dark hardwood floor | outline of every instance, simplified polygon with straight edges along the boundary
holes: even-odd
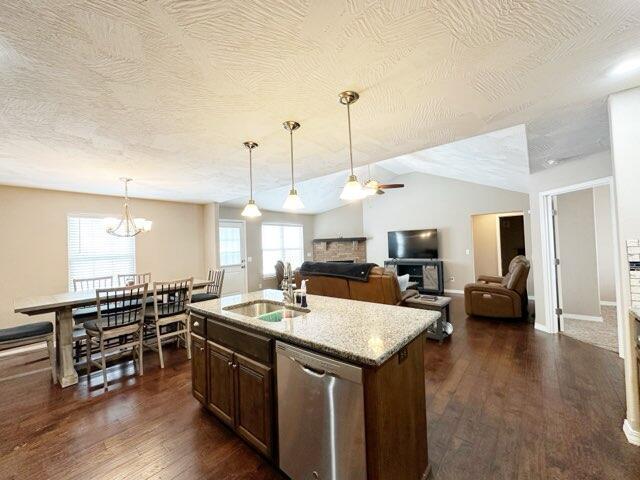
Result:
[[[443,346],[429,340],[425,354],[429,453],[433,479],[640,479],[640,448],[628,444],[621,430],[624,413],[624,391],[622,363],[616,354],[566,337],[537,333],[529,323],[465,318],[460,299],[454,299],[452,313],[455,333]],[[226,428],[202,410],[190,394],[190,370],[184,350],[169,349],[164,372],[159,369],[157,355],[149,351],[145,356],[145,376],[136,377],[131,362],[109,368],[110,391],[101,390],[101,375],[95,372],[90,386],[83,374],[78,387],[62,390],[51,386],[47,371],[0,382],[0,479],[180,479],[255,480],[284,478]],[[10,359],[0,358],[0,378],[45,366],[40,352]],[[26,359],[32,362],[25,368],[17,364]]]

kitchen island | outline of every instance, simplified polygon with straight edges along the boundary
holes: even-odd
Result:
[[[276,290],[265,290],[191,305],[191,319],[193,394],[210,412],[286,473],[306,478],[387,479],[420,480],[428,475],[427,432],[423,361],[424,332],[440,315],[436,312],[327,297],[308,295],[308,308],[282,309],[283,294]],[[296,383],[291,380],[298,374],[329,386],[323,390],[308,392],[307,380]],[[285,361],[299,367],[285,371]],[[327,399],[314,405],[321,392]],[[308,439],[308,447],[296,438]]]

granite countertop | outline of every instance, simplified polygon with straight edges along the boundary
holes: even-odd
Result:
[[[270,322],[238,314],[223,309],[230,306],[261,300],[282,302],[283,298],[282,292],[278,290],[263,290],[246,294],[226,296],[219,299],[202,302],[190,305],[192,311],[209,316],[255,331],[265,333],[280,340],[362,365],[379,366],[427,329],[433,323],[439,318],[440,312],[313,295],[307,295],[309,313],[293,318],[285,318],[278,322]]]

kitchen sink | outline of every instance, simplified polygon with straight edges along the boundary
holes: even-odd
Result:
[[[224,310],[248,317],[257,318],[265,321],[276,322],[280,321],[284,318],[292,318],[307,314],[309,310],[296,307],[286,307],[281,303],[266,301],[257,301],[253,302],[225,307]]]

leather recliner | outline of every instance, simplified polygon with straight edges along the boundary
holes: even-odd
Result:
[[[466,285],[464,290],[465,302],[465,310],[467,315],[487,317],[508,318],[521,318],[528,315],[528,306],[527,283],[531,263],[525,257],[521,255],[514,258],[510,263],[508,273],[503,277],[480,275],[475,283]]]
[[[298,270],[295,273],[296,286],[300,287],[302,278],[307,280],[307,294],[318,295],[392,305],[403,305],[405,300],[419,294],[416,290],[401,291],[396,274],[382,267],[377,266],[372,268],[366,282],[337,277],[316,275],[310,276],[302,276]]]

